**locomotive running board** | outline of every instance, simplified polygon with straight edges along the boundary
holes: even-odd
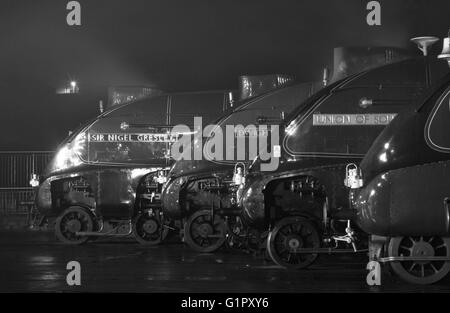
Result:
[[[306,249],[300,249],[296,251],[295,252],[295,253],[300,254],[314,254],[318,253],[323,254],[348,253],[357,253],[368,252],[368,249],[363,249],[355,251],[356,250],[350,249],[346,249],[326,248],[312,249],[308,249],[304,248]]]
[[[124,237],[129,236],[132,234],[132,230],[130,230],[130,231],[124,234],[113,233],[109,232],[76,232],[75,235],[80,236],[96,236],[100,237],[103,236],[107,236]]]
[[[384,257],[377,260],[382,263],[383,263],[399,261],[425,261],[423,262],[430,261],[450,261],[450,257],[442,256],[416,257],[394,256],[396,257],[393,256],[389,257]]]
[[[133,230],[131,224],[128,224],[129,229],[127,233],[114,233],[120,228],[118,227],[122,226],[126,224],[122,224],[106,232],[99,231],[89,232],[76,232],[75,235],[82,236],[95,236],[99,237],[106,236],[119,237],[123,237],[130,236],[133,232]]]

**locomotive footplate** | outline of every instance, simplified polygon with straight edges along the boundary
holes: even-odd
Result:
[[[319,248],[315,249],[305,248],[301,248],[297,250],[293,253],[300,254],[314,254],[318,253],[325,254],[348,253],[359,253],[368,252],[368,249],[362,249],[358,250],[350,249],[330,248]]]
[[[378,261],[382,263],[394,262],[399,261],[414,261],[422,262],[443,261],[450,261],[450,257],[446,256],[425,256],[421,257],[401,256],[391,256],[387,257],[383,257],[377,260]]]
[[[122,237],[126,237],[131,235],[133,231],[132,225],[132,221],[131,219],[129,220],[121,220],[109,221],[112,222],[117,222],[118,224],[112,228],[113,229],[107,231],[103,231],[103,227],[104,223],[103,223],[98,231],[87,231],[75,232],[75,235],[80,236],[87,236],[94,237],[109,236]],[[126,231],[122,233],[118,231],[125,229]]]

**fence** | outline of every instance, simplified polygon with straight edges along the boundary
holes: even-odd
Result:
[[[53,153],[48,151],[7,151],[5,152],[0,152],[0,215],[6,215],[27,214],[31,205],[34,200],[34,194],[33,190],[29,185],[30,177],[32,173],[42,174]]]
[[[0,215],[13,215],[17,214],[19,215],[24,214],[28,214],[30,206],[31,206],[34,200],[34,191],[30,188],[2,188],[0,191]]]
[[[42,174],[53,153],[52,152],[40,151],[11,152],[0,152],[0,188],[18,188],[29,187],[30,174],[35,173]]]

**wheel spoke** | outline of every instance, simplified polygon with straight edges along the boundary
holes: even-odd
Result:
[[[300,233],[304,227],[305,226],[301,223],[297,223],[298,227],[298,232]]]
[[[288,228],[289,232],[289,234],[295,233],[295,230],[293,228],[293,224],[289,224]]]
[[[418,263],[413,262],[409,269],[408,268],[408,272],[412,272],[415,267],[417,264]]]
[[[435,273],[438,273],[439,271],[434,265],[433,263],[429,263],[431,268],[432,268]]]

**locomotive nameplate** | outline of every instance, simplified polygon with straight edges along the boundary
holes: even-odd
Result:
[[[397,114],[395,113],[374,113],[370,114],[313,114],[313,126],[352,126],[357,125],[364,126],[368,126],[387,125],[394,119]]]
[[[97,133],[95,134],[89,134],[88,138],[90,142],[143,142],[147,143],[152,142],[163,142],[172,143],[178,140],[179,136],[163,133],[164,134],[148,133],[130,133],[126,134],[116,133]]]

